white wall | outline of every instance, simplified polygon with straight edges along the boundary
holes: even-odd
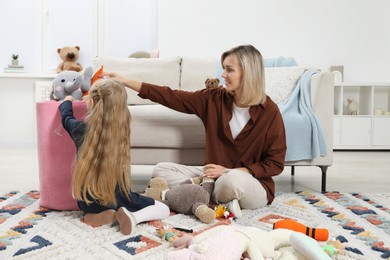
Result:
[[[245,0],[241,1],[231,0],[164,0],[158,2],[158,43],[161,56],[184,55],[189,55],[218,58],[223,51],[240,44],[252,44],[260,50],[265,58],[274,58],[278,56],[294,57],[299,65],[326,70],[332,65],[344,65],[344,81],[353,82],[390,82],[390,23],[387,17],[390,9],[390,0],[301,0],[297,1],[285,0]]]
[[[35,85],[35,81],[52,81],[52,77],[43,75],[39,76],[34,76],[30,75],[25,77],[0,77],[0,115],[2,120],[0,130],[0,147],[7,146],[35,146],[37,137],[36,132],[36,115],[35,108],[36,104]]]
[[[390,82],[390,28],[387,13],[390,9],[390,0],[244,0],[240,1],[232,0],[160,0],[158,4],[157,22],[158,26],[158,47],[162,57],[183,55],[218,58],[223,51],[240,44],[252,44],[260,50],[265,58],[274,58],[278,56],[294,57],[300,65],[328,70],[330,65],[344,65],[345,81],[352,82]],[[15,13],[15,0],[0,0],[0,30],[2,36],[0,44],[0,69],[8,65],[11,53],[23,48],[27,52],[19,52],[25,60],[26,67],[34,68],[35,64],[34,59],[48,59],[36,63],[53,67],[58,61],[48,58],[56,55],[55,50],[61,43],[50,41],[52,34],[42,28],[47,21],[53,21],[50,15],[42,20],[34,20],[32,16],[24,16],[20,14],[32,9],[36,14],[47,7],[51,11],[48,0],[18,0],[17,5],[21,6],[13,23],[8,23],[11,13]],[[97,39],[83,39],[82,42],[94,42],[94,46],[82,53],[101,53],[109,55],[126,56],[134,51],[130,46],[130,42],[147,50],[155,45],[138,45],[145,40],[145,35],[153,36],[154,19],[150,17],[154,1],[150,0],[151,6],[145,5],[145,9],[133,8],[137,0],[115,0],[115,7],[124,7],[117,21],[113,15],[117,12],[108,4],[112,2],[100,0],[96,3],[90,0],[84,6],[94,3],[98,8],[103,7],[106,13],[102,12],[104,22],[100,25],[94,24],[83,28],[104,26],[102,30],[97,29],[93,34]],[[0,128],[0,145],[11,142],[34,143],[36,138],[35,129],[35,106],[34,81],[39,80],[51,80],[50,77],[40,78],[35,75],[26,79],[20,78],[4,77],[0,75],[0,116],[3,121]],[[148,15],[147,29],[138,33],[130,24],[130,17],[134,17],[134,11],[142,18]],[[30,34],[38,26],[38,31],[43,30],[44,38],[32,40],[35,34]],[[47,56],[43,54],[45,48],[40,47],[41,42],[53,54]],[[82,65],[90,63],[82,57]],[[102,17],[97,17],[95,22],[102,22]],[[19,37],[18,41],[13,40],[15,35]],[[81,35],[91,36],[90,32]],[[18,34],[19,30],[28,32]],[[157,41],[152,36],[150,41]]]

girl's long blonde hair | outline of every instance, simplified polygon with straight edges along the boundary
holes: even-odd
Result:
[[[92,86],[87,97],[88,114],[85,120],[87,127],[83,143],[78,152],[78,156],[74,170],[72,182],[73,182],[73,195],[77,200],[81,200],[87,203],[92,203],[91,199],[95,200],[102,205],[115,207],[117,203],[115,195],[115,189],[117,188],[128,197],[131,189],[130,156],[130,130],[131,116],[127,104],[127,95],[124,85],[111,79],[101,79]]]
[[[242,94],[240,104],[248,106],[258,105],[264,103],[266,99],[265,88],[265,76],[264,69],[263,58],[261,54],[254,46],[250,45],[242,45],[233,48],[225,52],[221,56],[221,63],[222,65],[227,56],[234,55],[237,59],[242,72],[242,80],[241,84],[242,88]]]

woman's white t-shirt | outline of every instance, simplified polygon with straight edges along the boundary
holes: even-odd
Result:
[[[232,118],[229,123],[233,139],[235,139],[242,130],[249,120],[250,118],[249,111],[249,107],[240,107],[236,106],[233,102],[233,109]]]

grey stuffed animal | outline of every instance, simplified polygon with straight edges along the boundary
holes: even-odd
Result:
[[[158,177],[153,177],[149,182],[148,187],[145,192],[144,195],[164,202],[168,205],[170,209],[178,213],[196,216],[200,221],[207,224],[211,223],[215,220],[216,216],[215,211],[208,206],[210,199],[210,193],[203,187],[199,185],[195,184],[183,183],[180,185],[169,190],[168,184],[165,179]]]
[[[58,74],[54,79],[52,83],[52,93],[50,97],[53,100],[62,101],[67,96],[73,96],[77,100],[81,100],[85,92],[89,90],[91,86],[91,81],[93,74],[93,68],[90,66],[85,69],[83,75],[75,71],[63,71]]]

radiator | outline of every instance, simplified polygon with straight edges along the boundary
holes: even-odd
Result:
[[[50,100],[50,96],[52,92],[52,82],[50,81],[36,81],[35,84],[35,101],[38,102],[46,101]]]

